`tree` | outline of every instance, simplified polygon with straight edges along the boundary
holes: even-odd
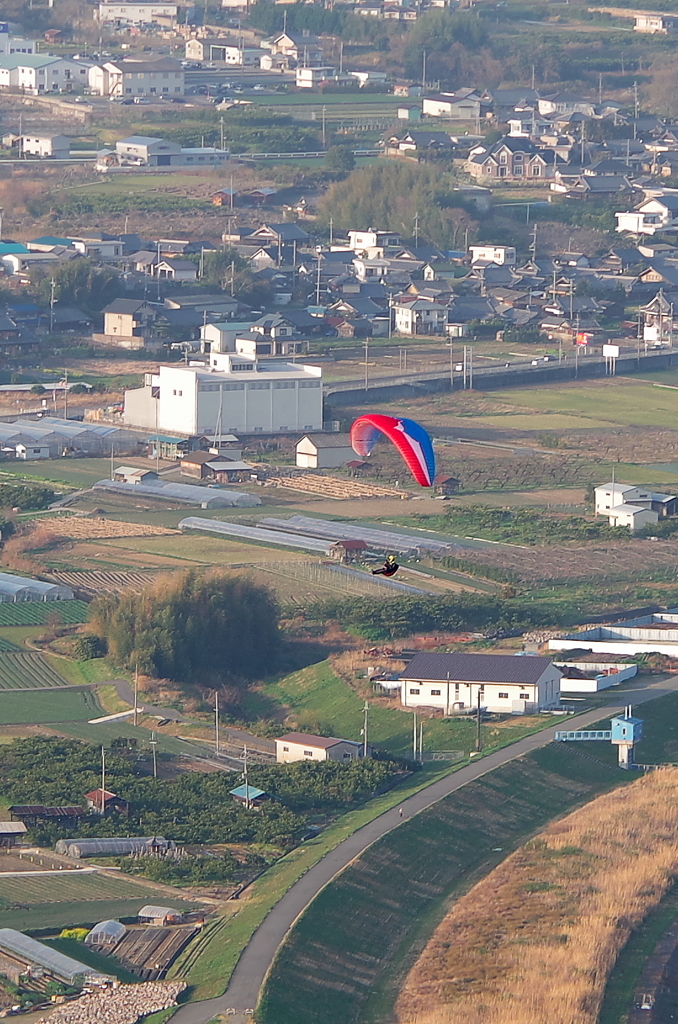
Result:
[[[54,284],[54,298],[63,305],[74,305],[93,310],[100,310],[115,298],[122,294],[123,286],[120,278],[115,271],[107,267],[98,268],[90,258],[74,258],[50,271],[49,277],[41,267],[31,273],[31,279],[36,287],[39,297],[46,301],[51,297],[52,280]]]
[[[329,170],[343,172],[350,172],[355,168],[356,164],[355,158],[350,147],[341,145],[336,145],[329,148],[325,154],[324,163],[325,167]]]
[[[106,642],[109,655],[114,662],[130,669],[136,667],[152,676],[188,682],[195,681],[204,687],[220,686],[228,682],[240,683],[275,671],[281,654],[277,606],[270,591],[243,578],[231,578],[220,572],[200,576],[190,572],[132,594],[113,595],[93,602],[90,622],[93,632]]]
[[[428,80],[436,79],[447,80],[462,72],[459,63],[469,51],[479,51],[487,41],[487,30],[475,12],[461,12],[445,10],[434,10],[423,15],[413,24],[408,33],[404,54],[405,75],[419,82],[423,78],[424,52],[426,53],[426,76]]]

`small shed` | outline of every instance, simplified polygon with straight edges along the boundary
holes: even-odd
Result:
[[[16,454],[16,458],[25,461],[32,460],[49,459],[50,455],[50,449],[48,445],[28,445],[20,443],[16,445],[15,450]]]
[[[180,924],[184,918],[182,912],[173,908],[151,905],[146,905],[140,909],[137,916],[139,923],[145,923],[161,927],[173,924]]]
[[[235,802],[253,808],[259,807],[265,800],[269,799],[269,795],[264,791],[250,785],[244,784],[229,792]]]
[[[659,519],[658,513],[652,510],[635,505],[625,503],[612,507],[608,513],[610,526],[626,526],[632,532],[645,526],[657,524]]]
[[[223,461],[222,457],[206,451],[193,451],[180,456],[180,468],[182,475],[190,476],[199,479],[205,479],[211,475],[208,465],[215,462]]]
[[[353,457],[355,453],[351,445],[349,435],[344,433],[332,433],[328,434],[307,434],[296,444],[296,463],[297,467],[310,469],[331,468],[347,464]]]
[[[456,493],[460,490],[461,482],[459,479],[449,475],[443,474],[438,474],[434,479],[434,487],[439,494],[448,495]]]
[[[0,821],[0,848],[10,848],[16,846],[27,832],[27,827],[24,822],[18,821]]]
[[[112,792],[98,788],[85,794],[85,798],[87,807],[100,814],[104,814],[110,811],[115,811],[126,815],[129,811],[129,802]]]
[[[357,560],[367,550],[368,546],[364,540],[357,540],[345,539],[332,544],[329,550],[330,557],[344,563],[348,563]]]
[[[152,470],[128,466],[120,466],[114,469],[113,476],[114,480],[126,483],[139,484],[146,483],[158,479],[158,474]]]

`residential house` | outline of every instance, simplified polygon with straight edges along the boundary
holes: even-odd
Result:
[[[48,93],[81,91],[87,84],[88,67],[76,61],[52,55],[15,53],[7,56],[0,56],[0,88],[14,88],[26,94],[38,95]]]
[[[180,62],[172,58],[164,57],[155,60],[126,58],[118,61],[108,61],[89,68],[88,77],[88,85],[93,94],[110,98],[177,96],[183,96],[185,89],[185,72]]]
[[[18,360],[28,360],[39,352],[39,341],[31,331],[17,324],[15,319],[5,312],[0,314],[0,361],[6,363]]]
[[[488,106],[479,92],[471,88],[463,88],[451,93],[442,93],[423,97],[422,112],[424,116],[442,117],[453,119],[477,121],[486,111]]]
[[[667,14],[647,12],[639,12],[631,15],[634,17],[634,31],[653,34],[669,34],[674,32],[678,26],[678,17]]]
[[[256,47],[247,47],[240,45],[229,45],[224,48],[224,60],[227,65],[246,67],[260,67],[262,58],[267,54],[264,49]]]
[[[471,149],[465,168],[472,177],[514,180],[535,179],[545,180],[553,177],[556,159],[554,152],[547,149],[541,149],[528,139],[505,136],[495,144],[488,146],[477,146]]]
[[[667,296],[662,289],[646,304],[640,307],[639,311],[643,318],[643,339],[646,345],[650,344],[653,347],[668,347],[673,345],[674,334],[678,315],[678,297],[674,294]]]
[[[560,700],[560,670],[552,663],[551,658],[495,654],[439,653],[417,653],[401,674],[401,703],[406,707],[424,707],[441,710],[444,715],[481,708],[492,713],[523,714],[557,706]]]
[[[269,48],[272,54],[281,54],[305,66],[309,66],[321,63],[323,58],[322,43],[320,39],[309,34],[284,31],[271,39]]]
[[[515,266],[516,262],[516,250],[514,246],[483,244],[478,244],[469,246],[472,264],[481,261],[502,265]]]
[[[324,737],[296,732],[292,732],[276,739],[276,762],[281,763],[289,763],[302,760],[323,761],[331,760],[346,764],[363,756],[363,744],[353,741],[331,737]]]
[[[337,76],[337,70],[334,66],[320,65],[313,66],[300,66],[296,68],[295,77],[295,83],[297,88],[307,88],[309,89],[317,87],[328,81],[333,81]]]
[[[445,333],[447,316],[447,307],[440,303],[416,296],[410,301],[401,296],[394,304],[395,333],[409,335],[436,335]]]
[[[678,497],[662,493],[654,492],[646,488],[632,485],[627,485],[612,481],[594,488],[595,502],[595,514],[607,516],[621,506],[631,506],[650,510],[661,518],[676,515],[678,511]]]
[[[454,146],[449,134],[440,131],[412,130],[400,135],[393,135],[386,141],[386,152],[391,155],[413,155],[424,152],[429,153],[445,153],[452,154]]]
[[[366,230],[349,230],[348,235],[349,242],[348,243],[349,249],[356,253],[368,253],[372,250],[378,249],[383,250],[387,249],[388,247],[401,245],[401,237],[397,232],[381,230],[377,230],[370,228]]]
[[[202,62],[225,62],[225,48],[237,45],[237,39],[211,36],[188,39],[185,46],[185,55],[187,59]]]
[[[166,258],[159,261],[152,265],[151,275],[155,277],[164,280],[171,280],[177,282],[189,282],[193,283],[197,281],[198,267],[195,262],[188,260]]]
[[[301,248],[311,240],[309,234],[295,223],[265,223],[251,233],[247,240],[249,244],[268,245],[291,249]]]
[[[615,213],[617,231],[651,235],[660,232],[672,231],[678,229],[678,193],[674,193],[648,198],[638,205],[635,210]]]
[[[118,298],[103,309],[104,322],[103,335],[94,334],[94,339],[107,344],[113,344],[125,349],[139,349],[159,346],[163,342],[156,338],[154,326],[161,308],[159,304],[152,304],[145,300]]]
[[[590,117],[594,116],[596,109],[595,103],[590,100],[566,91],[561,91],[545,96],[541,96],[536,100],[539,113],[543,115],[554,113],[570,115],[576,113],[584,114]]]
[[[355,454],[348,434],[331,433],[329,434],[307,434],[296,444],[296,465],[301,468],[314,469],[333,468],[344,465],[355,458]]]

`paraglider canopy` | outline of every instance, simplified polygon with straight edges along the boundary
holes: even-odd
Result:
[[[352,446],[357,455],[364,457],[369,456],[381,433],[396,447],[410,470],[414,478],[421,486],[432,487],[435,474],[435,455],[430,437],[421,425],[412,420],[376,414],[370,414],[359,417],[353,424],[350,433]]]

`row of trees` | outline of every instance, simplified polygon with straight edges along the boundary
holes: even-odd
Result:
[[[242,683],[276,671],[279,665],[282,647],[279,629],[279,612],[271,591],[244,578],[233,579],[220,572],[201,575],[191,572],[176,577],[168,578],[138,593],[122,593],[99,599],[91,605],[91,629],[105,644],[112,661],[119,666],[157,677],[215,687],[225,684]]]
[[[361,635],[373,641],[409,636],[419,632],[435,631],[492,630],[545,625],[553,612],[545,613],[533,602],[508,601],[501,595],[454,594],[437,597],[394,596],[388,602],[367,598],[356,599],[332,598],[317,602],[307,607],[306,614],[310,619],[320,621],[336,619],[344,626],[356,630]]]

